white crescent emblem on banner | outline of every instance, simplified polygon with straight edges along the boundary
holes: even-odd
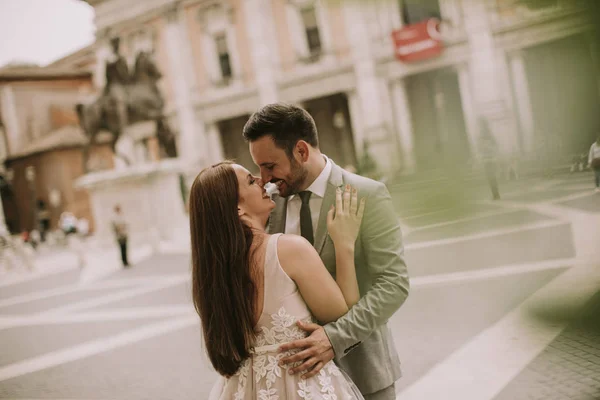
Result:
[[[440,32],[437,28],[438,24],[442,22],[438,19],[436,18],[432,18],[427,21],[427,30],[428,34],[431,38],[435,40],[440,41],[442,40],[442,36]]]

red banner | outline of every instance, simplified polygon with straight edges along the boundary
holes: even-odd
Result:
[[[408,25],[398,30],[392,32],[395,49],[395,55],[398,60],[405,62],[412,62],[419,61],[435,57],[441,54],[443,50],[443,45],[439,29],[440,20],[432,18],[415,24]]]

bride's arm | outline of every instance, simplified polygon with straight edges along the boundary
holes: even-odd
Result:
[[[286,273],[296,284],[300,293],[311,312],[320,323],[328,323],[336,320],[347,312],[348,308],[342,292],[324,265],[317,252],[307,240],[300,236],[294,235],[282,235],[278,241],[278,256],[282,268]]]
[[[327,217],[328,232],[334,243],[336,258],[336,281],[331,277],[315,249],[303,237],[295,235],[282,235],[278,242],[278,251],[281,265],[284,270],[296,283],[301,294],[314,316],[322,323],[334,321],[345,314],[351,306],[357,303],[360,297],[356,274],[354,259],[355,244],[364,211],[364,200],[359,203],[357,191],[346,185],[345,190],[337,189],[336,194],[336,207],[329,211]]]
[[[356,304],[360,298],[359,288],[358,286],[354,261],[354,245],[350,245],[346,246],[336,246],[335,250],[336,262],[336,282],[344,297],[346,304],[349,308]]]

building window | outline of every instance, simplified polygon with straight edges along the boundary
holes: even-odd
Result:
[[[309,53],[309,57],[313,62],[319,57],[322,51],[321,37],[320,36],[319,29],[317,21],[316,12],[314,7],[310,7],[302,10],[301,13],[305,31],[308,47]]]
[[[226,35],[224,33],[214,36],[215,43],[221,74],[222,79],[224,83],[228,83],[231,79],[233,75],[232,73],[231,62],[230,54],[229,53],[226,39]]]
[[[403,23],[405,25],[415,24],[431,18],[441,19],[441,13],[439,0],[399,0],[399,7],[401,11]]]

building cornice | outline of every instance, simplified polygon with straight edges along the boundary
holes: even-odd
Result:
[[[209,6],[221,3],[219,0],[146,0],[142,1],[132,0],[101,0],[95,2],[95,22],[97,30],[97,36],[99,39],[105,36],[116,34],[123,29],[133,25],[140,25],[159,16],[167,16],[175,11],[179,10],[186,7],[203,4]]]
[[[494,36],[497,46],[505,50],[510,51],[522,49],[561,39],[569,36],[591,31],[595,29],[594,22],[587,11],[580,10],[575,12],[529,22],[528,24],[523,24],[496,30]]]
[[[17,69],[8,69],[0,70],[0,82],[38,81],[58,80],[91,79],[92,75],[90,71],[82,70],[67,70],[59,68],[22,68]]]

